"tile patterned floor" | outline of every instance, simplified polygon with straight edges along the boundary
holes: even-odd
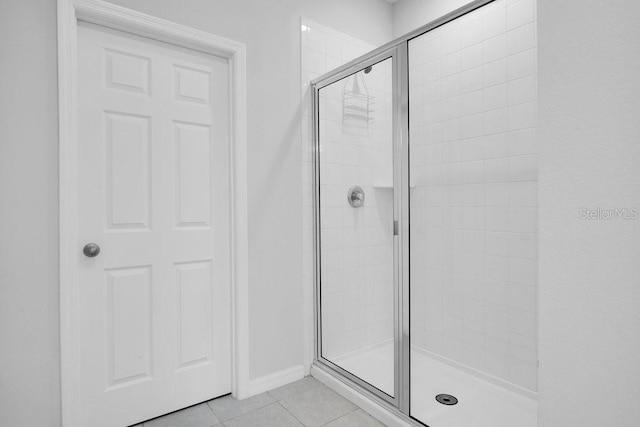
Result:
[[[287,427],[291,426],[318,427],[384,427],[384,425],[310,376],[298,381],[245,400],[239,401],[230,396],[221,397],[168,415],[144,422],[132,427]]]

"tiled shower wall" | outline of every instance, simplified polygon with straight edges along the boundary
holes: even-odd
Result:
[[[438,355],[531,390],[536,390],[537,366],[536,330],[537,258],[537,152],[535,133],[536,115],[536,32],[534,0],[498,0],[409,42],[410,71],[411,169],[411,255],[411,329],[413,345],[429,354]]]
[[[343,109],[347,110],[349,101],[342,92],[355,86],[355,75],[320,90],[321,235],[322,249],[321,273],[322,283],[323,356],[332,358],[393,340],[393,230],[392,154],[391,99],[391,61],[375,65],[369,74],[359,73],[357,86],[361,92],[367,90],[375,103],[370,106],[370,122],[363,119],[343,120]],[[348,189],[355,185],[361,186],[365,195],[364,207],[352,208],[347,201]]]
[[[391,104],[391,64],[375,66],[371,73],[363,76],[369,91],[375,102],[372,106],[372,122],[357,129],[345,128],[342,117],[344,87],[353,81],[341,81],[322,90],[320,131],[321,135],[322,261],[323,295],[323,356],[333,358],[392,339],[393,334],[392,192],[390,186],[392,169]],[[303,233],[304,253],[305,305],[312,307],[313,261],[313,195],[312,132],[311,103],[309,81],[373,49],[372,45],[311,21],[302,19],[302,90],[303,198],[304,228]],[[347,190],[354,185],[361,185],[366,195],[364,207],[355,209],[347,203]],[[314,314],[307,312],[305,330],[311,330]],[[314,342],[308,342],[307,352],[312,350]]]

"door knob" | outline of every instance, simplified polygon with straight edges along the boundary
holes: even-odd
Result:
[[[89,243],[84,246],[83,251],[84,255],[88,257],[96,257],[100,252],[100,247],[95,243]]]

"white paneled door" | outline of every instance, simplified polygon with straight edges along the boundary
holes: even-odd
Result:
[[[78,175],[79,189],[78,218],[79,308],[77,329],[79,336],[79,390],[82,426],[127,426],[231,392],[230,291],[229,64],[226,59],[83,23],[78,31]]]

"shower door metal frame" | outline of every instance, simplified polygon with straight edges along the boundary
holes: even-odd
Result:
[[[400,377],[399,348],[398,342],[400,323],[398,305],[399,284],[397,263],[399,247],[398,236],[394,236],[393,248],[394,260],[394,392],[391,396],[362,379],[322,356],[321,270],[320,207],[320,155],[319,114],[320,90],[326,87],[378,63],[391,59],[392,63],[392,99],[396,99],[399,92],[400,70],[398,69],[399,59],[398,47],[394,46],[362,60],[350,67],[342,68],[340,72],[333,73],[324,79],[312,82],[313,122],[314,143],[313,147],[314,173],[314,212],[315,280],[316,284],[315,291],[315,362],[330,370],[343,376],[378,398],[395,407],[400,403],[398,398],[401,386],[398,381]],[[398,103],[394,101],[392,127],[394,135],[393,140],[393,189],[399,187],[396,180],[399,173],[395,154],[397,145],[399,139],[397,134],[399,115]],[[394,190],[394,198],[393,215],[394,221],[399,221],[398,213],[399,193]]]
[[[410,254],[409,246],[410,230],[409,205],[410,201],[409,152],[409,66],[408,45],[409,41],[496,0],[475,0],[366,54],[347,63],[311,81],[313,132],[313,151],[314,255],[314,323],[315,365],[374,400],[409,424],[417,426],[426,426],[423,422],[411,416],[410,405]],[[321,273],[320,209],[319,114],[319,90],[367,67],[390,58],[393,62],[393,161],[394,221],[399,221],[398,233],[394,238],[394,387],[394,396],[390,396],[360,378],[322,357]]]

